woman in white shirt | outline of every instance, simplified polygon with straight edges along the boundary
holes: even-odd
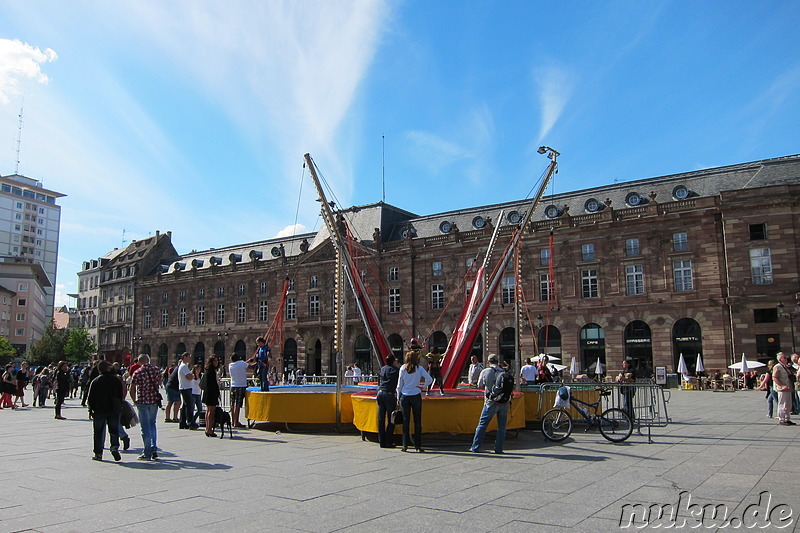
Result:
[[[406,452],[411,439],[409,433],[410,415],[413,410],[415,432],[414,437],[414,446],[418,452],[424,452],[421,443],[421,429],[422,423],[421,414],[422,406],[421,391],[426,390],[432,382],[432,378],[425,369],[419,366],[419,352],[410,350],[405,357],[405,363],[400,370],[397,388],[397,395],[403,414],[403,442],[402,451]]]

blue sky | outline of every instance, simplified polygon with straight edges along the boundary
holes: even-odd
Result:
[[[548,161],[534,151],[542,143],[562,152],[555,193],[800,152],[800,3],[781,1],[628,2],[448,1],[260,1],[205,2],[201,0],[86,2],[40,1],[0,3],[0,175],[15,172],[19,111],[25,100],[19,172],[63,194],[57,302],[68,303],[64,294],[75,291],[80,262],[100,256],[127,240],[170,229],[178,252],[249,242],[292,233],[296,219],[301,231],[319,228],[318,205],[301,157],[310,151],[342,204],[366,204],[381,200],[382,153],[385,145],[385,201],[421,215],[524,198]]]

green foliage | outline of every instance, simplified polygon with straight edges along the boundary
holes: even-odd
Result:
[[[70,362],[77,363],[88,360],[92,354],[96,352],[97,346],[92,340],[87,330],[80,328],[70,329],[67,342],[65,346],[64,351]]]
[[[11,344],[7,338],[0,336],[0,364],[4,365],[12,360],[13,358],[19,356],[15,348]]]
[[[59,361],[65,359],[65,348],[69,335],[69,330],[56,328],[52,320],[46,327],[42,338],[36,341],[30,348],[26,356],[29,362],[33,365],[41,365]]]

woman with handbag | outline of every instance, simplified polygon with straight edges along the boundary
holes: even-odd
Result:
[[[411,439],[409,434],[410,416],[413,410],[415,431],[413,443],[416,450],[421,453],[425,451],[421,446],[422,406],[421,390],[427,390],[433,380],[426,370],[419,365],[419,352],[410,350],[406,355],[404,364],[400,369],[397,388],[397,393],[403,415],[403,442],[402,451],[406,452]]]
[[[214,431],[215,411],[219,405],[220,397],[220,389],[218,380],[219,360],[216,356],[211,356],[206,365],[205,371],[201,379],[200,385],[202,390],[202,402],[206,405],[205,422],[205,435],[208,437],[217,437]]]

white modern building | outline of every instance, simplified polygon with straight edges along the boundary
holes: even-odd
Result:
[[[49,283],[45,284],[46,310],[46,323],[53,318],[61,212],[61,207],[55,202],[66,195],[51,190],[45,189],[41,181],[14,174],[0,177],[0,255],[18,257],[40,265],[49,279]]]
[[[126,250],[116,248],[100,258],[82,262],[82,269],[78,274],[78,293],[73,295],[77,301],[76,305],[78,316],[77,326],[86,329],[94,342],[98,344],[98,325],[101,270],[107,263]]]

